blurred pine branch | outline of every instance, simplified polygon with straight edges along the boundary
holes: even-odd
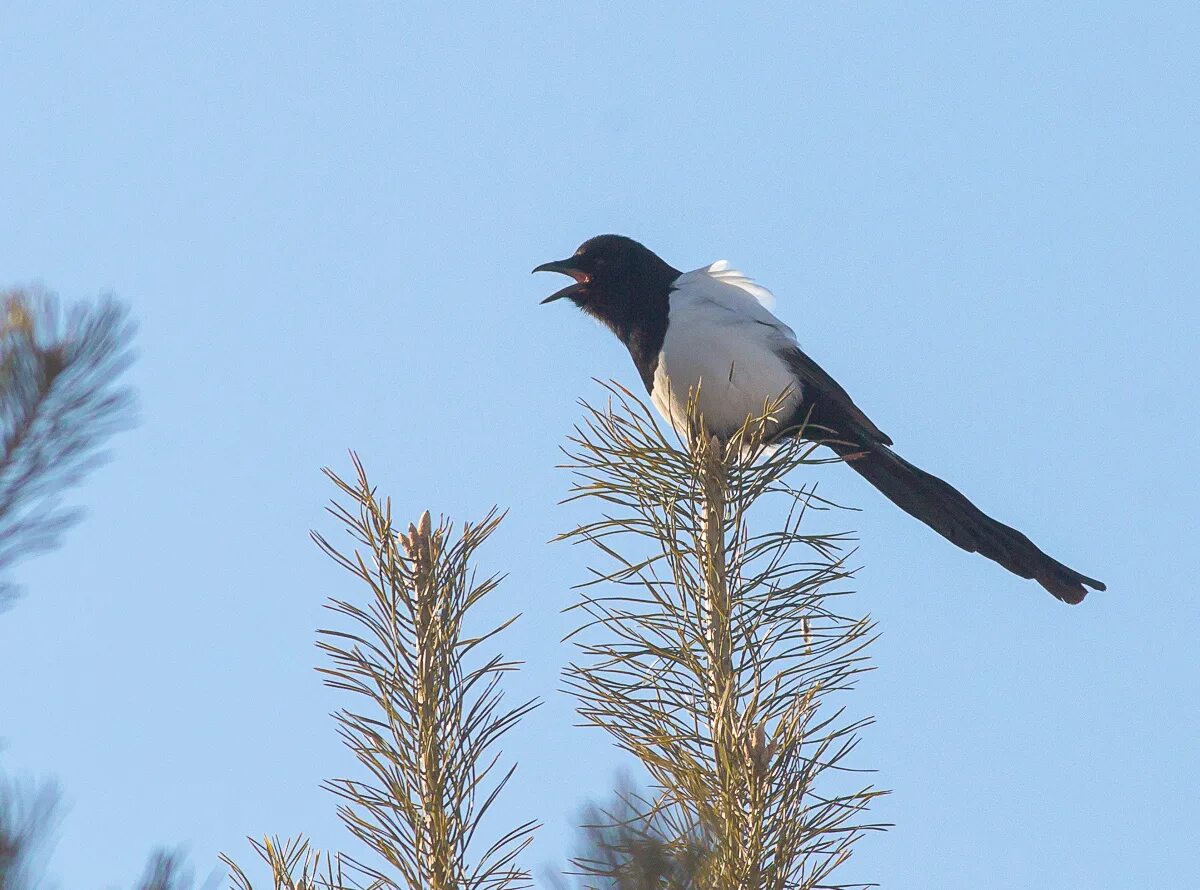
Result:
[[[59,795],[54,785],[37,785],[0,778],[0,890],[28,890],[41,884],[41,863],[37,860],[48,840],[57,819]]]
[[[581,826],[582,844],[573,861],[586,881],[583,886],[594,887],[596,878],[601,878],[601,886],[614,890],[695,890],[703,886],[713,852],[709,837],[695,836],[684,839],[668,836],[646,813],[652,810],[654,803],[637,793],[624,781],[607,804],[587,806]],[[559,890],[565,890],[569,886],[560,876],[549,876],[549,883]]]
[[[133,398],[130,390],[117,383],[130,361],[129,348],[134,329],[123,306],[111,300],[62,308],[56,298],[40,290],[11,290],[0,295],[0,576],[23,556],[53,547],[79,513],[61,507],[61,496],[104,458],[101,448],[110,435],[132,423]],[[0,579],[0,602],[13,591],[11,585]]]
[[[105,457],[100,448],[113,433],[132,424],[133,400],[131,391],[117,382],[131,360],[129,348],[135,328],[123,306],[110,299],[63,308],[55,297],[38,289],[0,291],[0,576],[22,557],[54,547],[79,512],[61,507],[61,497]],[[18,782],[0,775],[0,890],[29,890],[46,884],[39,855],[49,839],[58,817],[58,795],[54,786]],[[165,890],[190,884],[175,856],[160,853],[153,858],[141,885],[148,890]],[[0,609],[13,596],[13,584],[0,577]]]
[[[168,850],[159,850],[151,855],[143,875],[136,886],[138,890],[185,890],[194,884],[191,872],[185,865],[182,855]]]
[[[23,782],[0,777],[0,890],[33,890],[53,885],[48,881],[42,856],[51,845],[59,817],[59,793],[55,784]],[[152,854],[142,876],[135,886],[136,890],[186,890],[194,885],[191,872],[185,867],[181,853],[159,850]]]

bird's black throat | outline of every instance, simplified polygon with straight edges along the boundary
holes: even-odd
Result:
[[[598,287],[593,287],[576,302],[581,309],[607,326],[627,347],[648,392],[652,390],[654,376],[667,329],[669,310],[669,295],[674,281],[681,274],[672,269],[669,273],[650,278],[636,277]]]

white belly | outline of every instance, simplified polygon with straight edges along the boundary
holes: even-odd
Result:
[[[800,387],[794,374],[754,326],[710,324],[671,325],[668,329],[655,373],[651,402],[681,436],[686,432],[689,402],[694,399],[706,430],[721,437],[731,435],[750,418],[762,417],[770,406],[777,424],[790,421],[801,399]]]

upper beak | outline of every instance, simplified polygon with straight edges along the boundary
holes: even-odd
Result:
[[[571,259],[544,263],[534,268],[532,272],[550,271],[570,276],[575,279],[574,283],[563,288],[540,302],[544,304],[566,297],[571,296],[584,288],[588,281],[588,276],[573,266]]]

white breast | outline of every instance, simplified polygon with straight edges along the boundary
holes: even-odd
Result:
[[[795,334],[762,304],[771,299],[770,293],[720,262],[679,276],[670,295],[668,326],[655,374],[651,400],[663,417],[681,434],[686,428],[688,402],[695,398],[707,430],[718,435],[730,435],[750,417],[761,416],[767,406],[783,399],[774,416],[785,422],[795,410],[801,398],[800,384],[780,353],[796,344]]]

